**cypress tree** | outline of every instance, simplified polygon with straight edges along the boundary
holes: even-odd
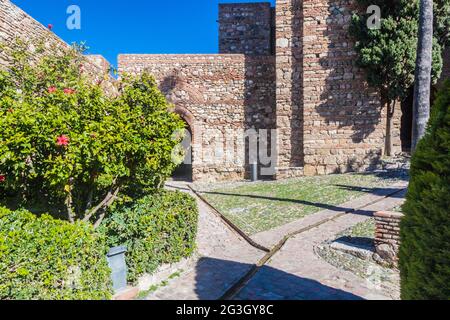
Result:
[[[356,64],[366,71],[368,84],[380,90],[383,106],[387,109],[386,142],[385,154],[390,156],[391,143],[390,139],[393,115],[396,109],[395,102],[404,100],[408,95],[410,89],[414,84],[414,78],[416,63],[419,23],[419,0],[356,0],[359,9],[353,16],[349,32],[355,39],[355,49],[358,55]],[[442,68],[442,49],[449,43],[450,5],[450,0],[434,0],[434,28],[432,62],[432,83],[436,83],[440,76]],[[381,11],[380,28],[371,28],[367,22],[373,13],[366,13],[367,8],[372,5],[377,5]]]
[[[399,254],[399,264],[401,275],[401,298],[409,300],[438,299],[450,299],[450,80],[447,80],[432,109],[432,115],[424,138],[419,142],[411,164],[411,178],[406,201],[403,207],[405,216],[401,224],[401,244]]]

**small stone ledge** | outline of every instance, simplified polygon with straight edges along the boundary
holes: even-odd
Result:
[[[138,291],[146,291],[150,289],[153,285],[157,285],[163,281],[168,279],[173,273],[178,272],[188,272],[194,268],[199,258],[197,253],[188,258],[184,258],[177,263],[160,265],[157,270],[151,274],[146,274],[140,277],[137,285]]]
[[[404,216],[402,213],[385,211],[379,211],[374,214],[376,224],[375,241],[375,248],[376,252],[374,255],[374,259],[381,264],[385,264],[393,266],[396,266],[398,261],[398,252],[400,244],[400,226],[401,220]]]
[[[384,218],[395,219],[401,220],[404,216],[404,214],[399,212],[381,211],[377,212],[374,215],[375,218],[380,218],[380,220],[383,220]]]

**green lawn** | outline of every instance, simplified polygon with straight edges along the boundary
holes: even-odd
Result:
[[[203,185],[196,186],[206,199],[245,232],[250,235],[282,225],[303,217],[359,197],[373,191],[374,188],[383,188],[401,180],[407,179],[405,172],[391,172],[387,173],[365,174],[345,174],[311,177],[306,177],[277,181],[251,183],[247,182]]]
[[[340,233],[335,237],[337,238],[342,237],[363,238],[374,239],[375,236],[376,226],[375,220],[376,219],[372,218],[365,221],[361,222],[350,228]]]

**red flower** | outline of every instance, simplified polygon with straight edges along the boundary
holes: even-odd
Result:
[[[59,146],[66,146],[68,145],[70,140],[69,139],[67,136],[63,135],[59,137],[58,136],[56,144]]]
[[[52,30],[53,28],[53,24],[48,24],[48,26],[47,26],[49,30]]]
[[[75,92],[75,90],[70,88],[66,88],[63,90],[65,94],[74,94]]]
[[[7,178],[3,175],[0,175],[0,183],[4,182],[6,179]]]
[[[57,91],[57,88],[52,86],[53,87],[49,87],[48,90],[49,93],[53,93]]]

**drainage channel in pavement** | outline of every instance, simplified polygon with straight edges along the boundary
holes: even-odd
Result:
[[[353,213],[380,202],[404,191],[405,189],[396,190],[378,199],[365,204],[359,207],[350,209],[344,212],[339,213],[335,215],[290,233],[285,236],[271,249],[269,249],[257,243],[253,240],[233,223],[211,204],[196,190],[190,185],[188,186],[196,196],[209,207],[211,208],[214,213],[220,217],[225,224],[238,234],[253,247],[266,252],[266,255],[257,262],[246,274],[227,290],[223,296],[218,300],[231,300],[238,295],[240,291],[244,288],[255,275],[285,244],[289,239],[300,234],[320,226],[331,221],[333,221],[345,215]]]

